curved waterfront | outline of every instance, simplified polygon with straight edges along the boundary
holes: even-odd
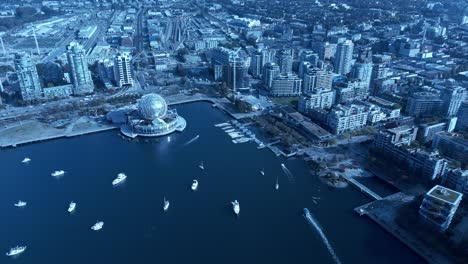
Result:
[[[319,222],[342,263],[422,263],[421,259],[405,246],[365,217],[358,217],[352,209],[369,201],[366,196],[353,188],[331,189],[309,174],[305,163],[299,159],[286,160],[276,157],[268,150],[257,150],[253,143],[232,144],[230,138],[221,130],[212,125],[230,120],[226,115],[204,102],[177,106],[178,112],[188,121],[184,133],[172,134],[170,142],[165,137],[145,144],[146,139],[129,141],[114,131],[67,139],[59,139],[0,151],[2,174],[0,181],[0,208],[3,216],[0,220],[0,249],[4,252],[16,245],[27,245],[29,249],[17,259],[10,259],[2,253],[0,263],[303,263],[334,263],[321,239],[302,216],[302,208],[308,207]],[[125,183],[114,188],[111,183],[119,172],[124,172],[128,177]],[[238,220],[233,213],[229,202],[238,199],[242,210]],[[280,163],[284,163],[294,176],[295,183],[291,184],[281,168]],[[98,219],[105,222],[104,228],[97,233],[89,229]],[[63,178],[57,179],[50,176],[51,172],[62,169],[67,172]],[[70,216],[66,210],[71,200],[77,203],[76,212]],[[162,211],[163,196],[170,200],[171,205],[167,214]],[[19,209],[12,205],[20,199],[28,202],[27,208]],[[198,191],[193,193],[190,189],[193,178],[199,181]],[[280,185],[279,192],[273,188],[278,174]],[[29,164],[22,164],[21,160],[27,156],[33,160]],[[200,161],[204,161],[205,170],[201,172],[197,167]],[[184,144],[197,135],[201,136],[191,144]],[[317,205],[312,201],[312,197],[321,197]],[[261,168],[265,169],[265,177],[260,174]]]

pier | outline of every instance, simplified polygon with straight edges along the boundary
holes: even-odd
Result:
[[[367,187],[360,183],[356,180],[351,177],[345,177],[346,180],[352,185],[358,188],[362,192],[375,199],[376,200],[382,200],[383,198],[379,195],[374,192]]]

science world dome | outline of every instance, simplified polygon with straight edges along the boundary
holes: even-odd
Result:
[[[142,97],[135,106],[128,107],[129,111],[121,111],[125,116],[125,122],[121,127],[121,132],[126,136],[133,138],[138,136],[147,137],[155,137],[167,135],[174,132],[182,132],[186,126],[186,121],[183,117],[179,116],[175,109],[168,109],[168,106],[164,98],[157,94],[147,94]]]
[[[138,105],[138,110],[143,119],[150,120],[152,120],[164,118],[164,117],[167,113],[167,104],[164,98],[159,95],[155,94],[149,94],[144,96],[139,100]]]

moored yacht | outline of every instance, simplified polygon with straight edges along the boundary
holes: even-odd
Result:
[[[168,211],[169,205],[170,207],[170,203],[164,196],[163,209],[165,212]]]
[[[198,181],[197,180],[193,180],[193,182],[191,188],[193,191],[196,191],[198,187]]]
[[[231,202],[233,207],[233,210],[236,215],[238,215],[240,211],[240,206],[238,201],[236,200],[233,201],[235,202]]]
[[[104,224],[104,222],[103,221],[99,221],[91,227],[92,230],[97,231],[102,229]]]
[[[20,200],[18,202],[14,204],[14,206],[19,207],[25,207],[27,204],[28,203]]]
[[[117,177],[117,178],[112,181],[112,185],[116,185],[124,181],[127,177],[124,173],[119,173]]]
[[[76,206],[76,203],[72,201],[69,206],[68,211],[70,213],[71,213],[75,210]]]
[[[15,247],[10,249],[10,251],[5,254],[8,256],[13,256],[23,253],[26,249],[28,247],[24,246],[17,246]]]
[[[55,170],[52,174],[51,172],[51,176],[56,177],[62,176],[66,173],[65,172],[64,170],[57,170],[56,172]]]

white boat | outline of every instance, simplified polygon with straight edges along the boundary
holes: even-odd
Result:
[[[163,210],[166,212],[168,209],[170,205],[170,203],[164,196]]]
[[[193,180],[193,182],[191,188],[193,191],[196,191],[198,187],[198,181],[197,180]]]
[[[284,168],[286,168],[286,166],[282,163],[281,162],[281,167]]]
[[[20,200],[18,202],[14,204],[14,206],[19,207],[25,207],[27,204],[28,203]]]
[[[102,229],[104,224],[104,222],[100,221],[99,221],[91,227],[92,230],[97,231]]]
[[[265,175],[265,173],[263,169],[259,172],[263,175]]]
[[[276,179],[275,189],[278,190],[279,188],[278,176]]]
[[[60,170],[56,171],[55,170],[52,174],[51,172],[51,176],[56,177],[62,176],[66,173],[65,172],[64,170]]]
[[[75,210],[76,206],[76,205],[77,204],[72,201],[69,206],[68,211],[70,213],[71,213]]]
[[[32,160],[31,159],[27,157],[23,159],[22,162],[23,163],[28,163]]]
[[[205,168],[203,162],[203,160],[199,165],[198,167],[202,170],[206,169]]]
[[[168,136],[167,141],[169,144],[171,142],[171,138],[172,137]]]
[[[15,247],[10,249],[10,251],[5,254],[8,256],[13,256],[23,253],[26,249],[28,247],[24,246],[17,246]]]
[[[238,215],[240,211],[240,206],[238,201],[236,200],[233,201],[235,202],[231,202],[233,207],[233,210],[236,215]]]
[[[116,185],[124,181],[127,177],[124,173],[120,173],[116,176],[118,177],[112,181],[112,185]]]

